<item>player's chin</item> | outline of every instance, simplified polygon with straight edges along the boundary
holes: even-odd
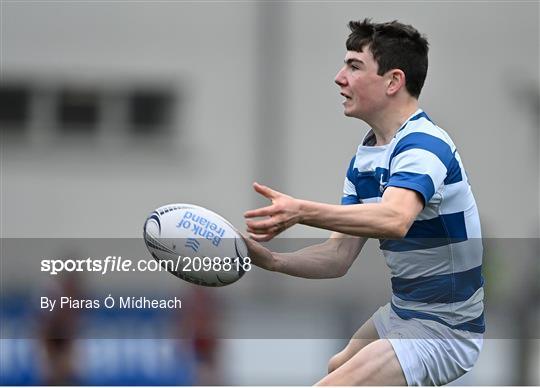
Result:
[[[354,111],[351,106],[347,106],[347,104],[344,104],[344,108],[343,112],[345,116],[350,117],[354,116]]]
[[[351,109],[345,108],[343,113],[344,113],[345,116],[349,117],[353,117],[354,115],[353,111]]]

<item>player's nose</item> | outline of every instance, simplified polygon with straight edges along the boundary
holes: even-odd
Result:
[[[336,75],[334,80],[337,85],[341,86],[345,86],[347,82],[346,80],[345,73],[344,74],[345,67],[342,67],[338,72]]]

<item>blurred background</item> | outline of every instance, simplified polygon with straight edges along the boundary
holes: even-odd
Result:
[[[213,209],[243,230],[243,211],[265,204],[250,188],[254,179],[297,197],[338,204],[347,165],[368,128],[364,123],[344,117],[334,76],[343,63],[348,20],[370,17],[376,21],[401,20],[426,34],[430,43],[430,69],[419,103],[435,122],[450,133],[464,161],[481,214],[486,250],[484,272],[487,284],[487,338],[476,368],[455,383],[466,385],[540,385],[539,298],[540,171],[539,2],[530,2],[182,2],[1,1],[0,10],[1,238],[48,240],[43,257],[88,257],[83,238],[101,246],[105,239],[140,239],[143,221],[152,210],[167,203],[194,203]],[[22,260],[2,249],[1,293],[3,333],[0,348],[0,376],[2,384],[25,384],[310,385],[325,374],[328,359],[345,345],[349,336],[390,296],[389,276],[375,241],[371,241],[345,278],[315,282],[254,270],[234,285],[218,290],[193,287],[163,272],[97,279],[86,274],[52,280],[39,274],[38,256]],[[37,295],[92,295],[111,292],[146,295],[181,295],[192,309],[165,316],[134,312],[129,316],[84,315],[69,313],[40,316]],[[295,226],[283,236],[301,242],[329,236],[325,231]],[[140,329],[129,339],[98,333],[126,319]],[[260,335],[281,321],[296,325],[282,335]],[[68,333],[91,325],[98,334],[70,340]],[[33,336],[13,334],[12,327],[36,326]],[[154,335],[164,327],[184,334]],[[248,331],[254,326],[260,330],[254,335],[227,334]]]

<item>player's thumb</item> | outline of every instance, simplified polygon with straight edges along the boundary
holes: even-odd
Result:
[[[280,194],[266,186],[260,184],[256,182],[254,182],[253,186],[255,190],[255,191],[269,199],[274,199]]]

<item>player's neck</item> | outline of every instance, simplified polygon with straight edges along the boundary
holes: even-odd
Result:
[[[411,99],[408,103],[397,106],[391,106],[377,114],[378,115],[368,122],[372,129],[376,139],[376,145],[378,146],[385,145],[391,142],[396,133],[411,115],[418,110],[418,101],[415,99]]]

